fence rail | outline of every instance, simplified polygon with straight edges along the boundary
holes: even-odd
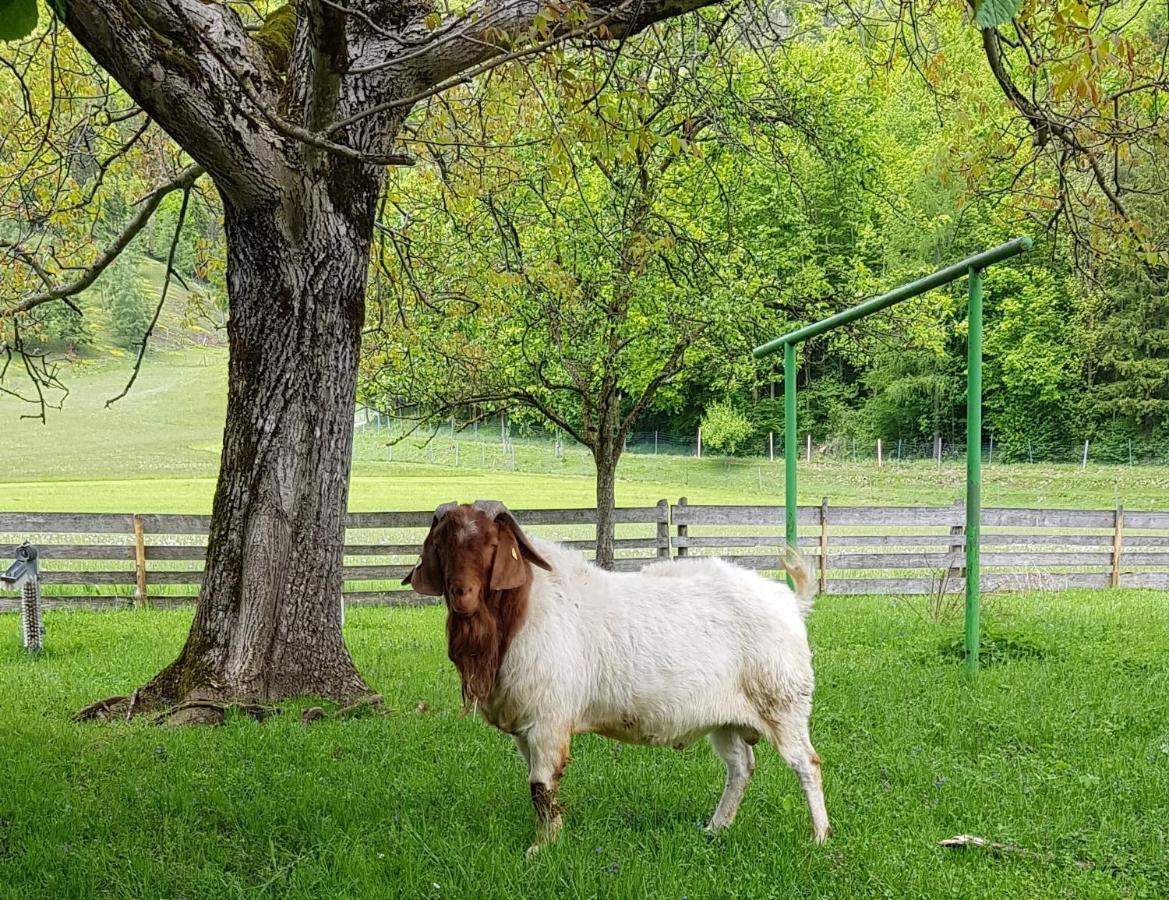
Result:
[[[140,514],[0,513],[0,558],[11,557],[20,541],[31,540],[39,549],[47,606],[105,606],[192,603],[201,581],[210,516],[201,515]],[[982,511],[983,591],[1123,586],[1169,589],[1169,511],[1133,512],[1118,508],[1106,510],[987,508]],[[798,509],[799,545],[815,567],[821,592],[832,594],[946,594],[964,591],[964,507],[835,507],[826,501]],[[676,503],[616,509],[616,568],[629,572],[661,557],[717,555],[756,570],[776,571],[784,523],[782,506],[690,505],[684,497]],[[399,585],[414,563],[432,516],[432,511],[351,513],[347,518],[343,569],[346,604],[413,604],[434,602]],[[592,554],[595,509],[523,509],[515,512],[528,531]],[[0,591],[0,611],[16,609],[17,595]]]

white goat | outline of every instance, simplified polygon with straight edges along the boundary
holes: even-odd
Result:
[[[476,705],[489,723],[512,735],[527,764],[539,831],[532,851],[555,838],[562,824],[555,797],[574,733],[591,732],[629,743],[683,748],[704,734],[727,766],[726,788],[707,828],[718,831],[733,822],[755,763],[752,746],[765,736],[796,773],[808,801],[815,841],[822,842],[830,832],[821,783],[820,761],[808,737],[814,679],[805,623],[813,589],[811,570],[793,550],[782,561],[797,591],[715,558],[696,558],[651,564],[637,573],[610,573],[588,563],[579,552],[526,536],[501,503],[479,500],[473,505],[446,504],[437,510],[419,562],[406,580],[420,593],[446,597],[449,655],[461,674],[466,702]]]

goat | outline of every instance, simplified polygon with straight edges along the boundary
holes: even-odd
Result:
[[[805,622],[813,591],[812,571],[790,548],[782,561],[797,590],[712,557],[653,563],[637,573],[611,573],[591,564],[578,552],[525,535],[513,515],[498,501],[476,501],[473,505],[444,504],[437,509],[416,566],[403,581],[420,594],[446,598],[448,654],[460,675],[466,708],[477,708],[487,722],[512,736],[528,767],[531,797],[537,820],[537,838],[529,853],[554,840],[563,824],[555,796],[575,733],[592,732],[626,743],[683,748],[705,735],[728,769],[724,791],[707,828],[717,832],[733,823],[755,764],[753,745],[764,736],[795,771],[809,804],[814,840],[822,843],[830,834],[818,758],[808,733],[814,680]]]

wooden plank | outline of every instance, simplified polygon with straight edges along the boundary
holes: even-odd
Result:
[[[648,538],[619,538],[614,541],[614,546],[616,550],[647,549],[657,549],[659,545],[659,538],[655,537]],[[563,540],[555,542],[561,546],[573,549],[592,551],[595,549],[595,538],[585,540]]]
[[[1132,535],[1131,530],[1131,525],[1126,525],[1125,547],[1160,547],[1169,548],[1169,536],[1148,536]]]
[[[906,553],[835,553],[828,557],[828,569],[848,570],[927,569],[935,570],[960,569],[964,566],[965,558],[963,552],[947,553],[910,552]],[[981,554],[981,566],[988,567],[1042,568],[1052,566],[1109,566],[1112,556],[1107,552],[1094,553],[1074,552],[1052,552],[1032,551],[1028,552],[985,552]]]
[[[691,555],[686,559],[720,559],[748,569],[759,569],[771,571],[782,571],[782,565],[780,561],[779,551],[764,555],[750,554],[713,554]]]
[[[1047,534],[1031,531],[1024,533],[989,533],[982,531],[982,546],[986,545],[1073,547],[1088,547],[1099,550],[1110,550],[1112,537],[1107,534]]]
[[[688,502],[686,497],[681,497],[676,505],[671,508],[671,520],[676,526],[676,541],[680,542],[688,538],[688,526],[684,523],[688,510]],[[687,545],[678,542],[677,556],[681,558],[688,556],[689,551]]]
[[[143,529],[153,535],[160,534],[208,534],[211,516],[207,515],[183,514],[142,514]]]
[[[421,541],[408,543],[390,544],[345,544],[343,552],[345,556],[406,556],[419,554],[421,549]]]
[[[634,572],[638,571],[648,564],[660,561],[655,555],[650,557],[631,557],[619,558],[614,560],[614,571],[621,572]]]
[[[183,560],[196,561],[206,560],[206,546],[182,545],[148,545],[144,548],[146,560],[169,561]]]
[[[41,543],[36,545],[40,561],[59,560],[63,561],[98,560],[131,560],[135,557],[133,545],[119,544],[63,544]],[[0,560],[8,560],[14,557],[18,546],[0,544]]]
[[[780,506],[760,506],[692,505],[679,503],[671,508],[671,520],[676,525],[763,525],[784,526],[784,508]],[[800,507],[797,511],[797,523],[802,524],[819,524],[819,507]]]
[[[681,548],[762,547],[782,547],[785,543],[783,534],[762,534],[753,536],[692,536],[686,535],[674,539],[674,546]],[[798,546],[804,548],[818,548],[820,537],[807,536],[799,539]]]
[[[40,580],[42,584],[105,585],[118,584],[135,585],[137,580],[136,573],[131,569],[123,571],[40,571]]]
[[[1146,512],[1139,512],[1127,511],[1126,516],[1126,529],[1150,529],[1169,530],[1169,512],[1160,511]]]
[[[936,507],[832,507],[832,526],[857,525],[898,526],[913,526],[917,525],[944,526],[960,525],[964,523],[964,509],[960,506]]]
[[[345,521],[345,528],[352,529],[430,528],[433,518],[433,511],[394,511],[392,512],[351,512],[347,514]]]
[[[1036,573],[1015,575],[999,573],[995,574],[984,574],[979,582],[983,592],[1024,590],[1055,591],[1071,588],[1097,588],[1107,586],[1108,573],[1060,573],[1054,574]],[[916,595],[937,593],[941,579],[919,578],[852,578],[830,580],[828,593],[834,595],[864,595],[871,594],[894,595]],[[965,578],[948,578],[945,583],[947,594],[961,594],[965,589]]]
[[[1102,551],[1110,549],[1111,537],[1106,534],[1093,535],[1073,534],[1013,533],[982,532],[982,546],[1088,547]],[[943,546],[964,547],[965,538],[964,534],[877,534],[873,535],[851,534],[840,534],[833,530],[832,543],[835,548]],[[1169,546],[1169,537],[1163,538],[1148,538],[1154,546]],[[1126,530],[1125,542],[1126,546],[1139,542],[1137,538],[1130,538]]]
[[[915,547],[932,548],[941,547],[947,549],[952,546],[964,546],[964,535],[936,534],[909,534],[901,535],[895,534],[865,535],[849,534],[841,535],[833,531],[831,541],[833,547],[838,549],[845,548],[852,549],[870,547],[892,547],[911,548]]]
[[[1112,529],[1114,521],[1114,510],[1042,509],[985,507],[981,513],[981,521],[983,525],[1026,527],[1058,527],[1101,528]]]
[[[343,596],[346,606],[429,606],[443,603],[442,597],[437,597],[420,595],[411,590],[404,589],[399,591],[355,591],[345,592]]]
[[[85,534],[129,533],[132,529],[132,518],[130,514],[94,513],[8,513],[0,512],[0,533],[39,534],[58,533]]]
[[[344,566],[342,571],[344,581],[400,580],[414,568],[411,564],[399,565]]]
[[[1087,552],[1079,550],[1070,552],[1050,551],[1001,552],[982,553],[981,558],[983,567],[990,567],[1022,566],[1038,568],[1053,566],[1097,567],[1110,565],[1112,555],[1108,552]]]
[[[937,584],[935,579],[915,578],[899,578],[845,579],[837,578],[830,581],[826,593],[832,595],[869,595],[874,594],[911,595],[930,594],[936,592]]]
[[[1120,561],[1121,567],[1134,566],[1162,566],[1169,567],[1169,552],[1140,552],[1126,551],[1121,554]]]
[[[150,570],[149,581],[156,585],[186,585],[197,586],[201,585],[203,572],[201,569],[181,570],[177,571],[171,570],[166,571]]]
[[[1139,573],[1123,572],[1120,581],[1122,587],[1140,588],[1169,589],[1169,572],[1145,572]]]
[[[91,609],[98,610],[121,609],[130,607],[132,602],[130,597],[90,595],[54,595],[41,597],[41,608],[58,610],[71,609]],[[19,593],[8,597],[0,597],[0,613],[19,612],[21,603]]]

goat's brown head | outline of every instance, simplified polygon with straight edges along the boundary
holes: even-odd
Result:
[[[460,673],[465,701],[487,702],[506,649],[523,621],[532,579],[532,564],[550,571],[551,567],[532,546],[512,514],[499,501],[477,501],[473,504],[446,503],[436,509],[418,564],[403,581],[420,594],[444,597],[448,608],[447,631],[449,657]]]

